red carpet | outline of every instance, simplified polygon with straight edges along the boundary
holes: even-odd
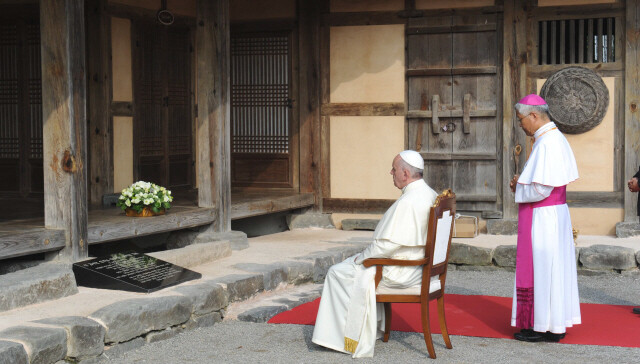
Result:
[[[445,311],[449,333],[455,335],[497,338],[513,338],[513,334],[519,330],[510,326],[511,309],[512,299],[505,297],[462,295],[448,294],[445,298]],[[581,304],[582,324],[569,328],[566,337],[560,343],[575,344],[632,347],[640,347],[640,315],[632,313],[632,306],[596,304]],[[392,312],[392,331],[421,332],[419,304],[411,304],[393,303]],[[314,325],[320,299],[302,305],[277,315],[267,322],[269,323]],[[432,333],[440,334],[436,302],[432,300],[430,308],[430,320]]]

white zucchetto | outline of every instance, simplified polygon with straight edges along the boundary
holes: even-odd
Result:
[[[415,151],[411,150],[405,150],[399,153],[399,154],[404,161],[413,167],[422,170],[424,169],[424,160],[421,155],[421,154]]]

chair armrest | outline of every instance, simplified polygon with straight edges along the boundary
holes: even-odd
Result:
[[[367,268],[375,265],[384,265],[407,266],[417,266],[424,265],[428,263],[429,259],[425,258],[418,260],[404,260],[398,259],[376,258],[370,258],[363,261],[363,265]]]

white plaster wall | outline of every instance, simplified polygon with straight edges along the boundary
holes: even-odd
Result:
[[[113,151],[114,173],[114,192],[119,192],[134,182],[133,179],[133,117],[113,117],[113,130],[114,146]]]
[[[404,73],[405,69],[404,52],[404,25],[381,25],[377,26],[358,26],[332,27],[330,31],[330,99],[332,103],[397,102],[404,102]]]
[[[615,147],[614,142],[615,95],[614,91],[615,79],[612,77],[604,77],[603,80],[609,91],[609,106],[601,124],[586,133],[572,135],[566,133],[565,135],[573,150],[577,163],[580,179],[566,187],[568,191],[614,191],[614,151]],[[545,79],[538,79],[537,84],[538,90],[542,89]]]

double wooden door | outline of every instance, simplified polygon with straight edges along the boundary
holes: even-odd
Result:
[[[134,178],[173,188],[192,188],[193,174],[192,136],[193,130],[192,97],[191,84],[192,42],[189,27],[165,26],[153,23],[136,23],[134,36],[135,64],[134,70],[135,90],[134,145]]]
[[[493,211],[501,209],[501,173],[500,169],[501,121],[501,69],[499,25],[497,14],[482,15],[462,15],[411,19],[407,27],[407,69],[406,73],[408,85],[408,142],[409,148],[420,152],[425,160],[425,179],[430,186],[438,191],[450,187],[457,193],[460,210]]]

